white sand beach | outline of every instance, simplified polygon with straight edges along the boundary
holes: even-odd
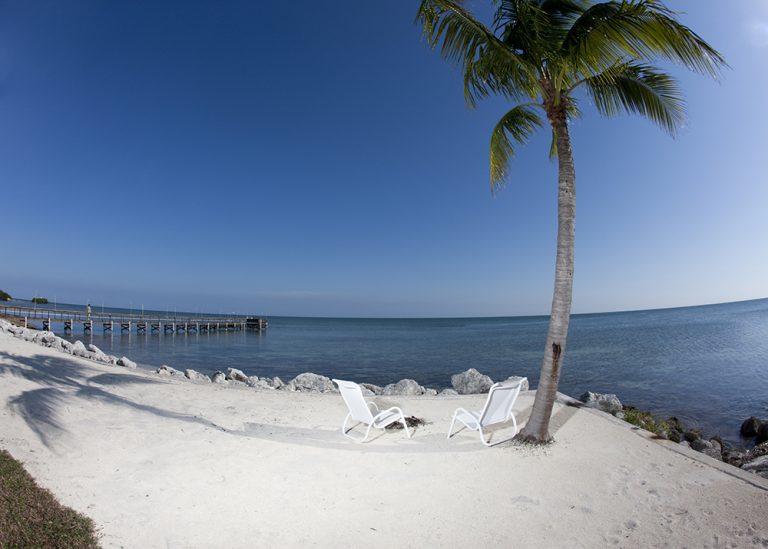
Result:
[[[429,421],[408,440],[402,431],[378,431],[370,443],[358,444],[342,436],[338,430],[347,411],[339,395],[297,393],[199,384],[76,358],[0,332],[0,445],[23,463],[31,474],[63,503],[95,519],[104,547],[523,547],[768,547],[768,481],[668,442],[651,440],[647,435],[598,411],[557,404],[553,420],[554,445],[538,448],[509,443],[486,449],[474,432],[463,430],[448,441],[445,435],[455,407],[480,408],[484,396],[375,397],[380,403],[401,406],[406,413]],[[535,393],[525,392],[514,408],[524,424]]]

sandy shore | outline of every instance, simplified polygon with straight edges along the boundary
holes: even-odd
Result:
[[[401,406],[406,413],[428,420],[409,441],[402,432],[379,432],[371,443],[356,444],[338,433],[346,410],[339,395],[290,393],[198,384],[96,363],[67,355],[0,333],[0,446],[22,461],[33,476],[63,502],[95,519],[105,547],[412,547],[768,547],[768,482],[672,444],[654,441],[630,426],[599,412],[557,404],[553,421],[556,444],[540,449],[511,444],[486,449],[474,432],[463,431],[446,441],[445,434],[456,406],[480,408],[484,397],[376,397],[380,403]],[[533,401],[533,392],[523,393],[514,409],[524,424]]]

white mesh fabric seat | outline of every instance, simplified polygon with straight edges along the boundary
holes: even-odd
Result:
[[[490,436],[487,441],[483,430],[492,425],[505,422],[511,419],[514,427],[513,438],[517,431],[517,423],[512,409],[521,389],[522,384],[527,378],[522,378],[518,380],[496,383],[490,389],[483,409],[479,411],[469,411],[463,408],[456,409],[448,433],[447,438],[451,437],[455,422],[458,420],[471,430],[479,431],[481,440],[486,446],[490,446]]]
[[[370,431],[372,427],[383,429],[389,425],[398,421],[402,422],[409,439],[411,435],[401,408],[395,407],[380,411],[375,403],[365,401],[360,386],[354,382],[334,379],[332,381],[338,385],[342,397],[349,411],[342,425],[342,434],[358,442],[365,442],[368,438]],[[361,423],[367,425],[367,429],[364,438],[354,437],[348,434],[355,427]],[[351,419],[358,422],[347,430],[347,423]]]

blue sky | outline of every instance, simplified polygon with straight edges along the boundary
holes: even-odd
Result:
[[[0,4],[0,180],[3,239],[0,248],[0,287],[18,298],[42,295],[63,302],[285,315],[336,316],[487,316],[549,313],[553,281],[556,220],[556,165],[548,160],[548,134],[542,131],[513,159],[512,178],[502,191],[491,195],[488,182],[488,144],[491,129],[511,105],[492,98],[470,112],[463,103],[461,74],[424,45],[414,18],[418,2],[327,1],[320,10],[310,2],[173,2],[33,1],[7,0]],[[688,98],[688,121],[676,140],[641,118],[604,119],[584,104],[585,117],[572,126],[577,174],[577,228],[574,312],[642,309],[768,297],[768,187],[762,162],[767,151],[768,4],[748,1],[668,1],[689,25],[723,53],[731,67],[718,82],[672,67]],[[467,5],[481,10],[487,3],[469,1]]]

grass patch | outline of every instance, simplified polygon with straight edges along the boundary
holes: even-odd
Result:
[[[39,487],[20,463],[4,450],[0,450],[0,548],[42,547],[99,548],[93,520],[59,504],[49,490]]]
[[[655,419],[651,413],[642,411],[629,406],[624,406],[624,420],[629,423],[637,426],[652,433],[666,437],[672,428],[667,421]]]

